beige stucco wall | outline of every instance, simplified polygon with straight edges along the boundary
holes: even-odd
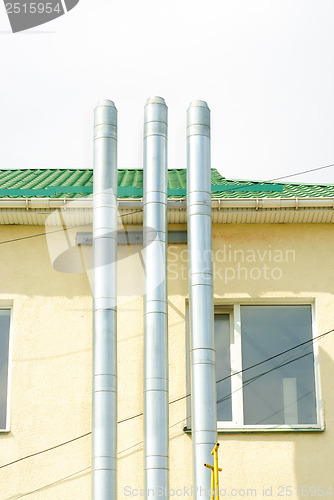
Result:
[[[48,449],[91,432],[91,288],[86,274],[65,274],[52,269],[46,238],[42,236],[0,245],[1,267],[0,305],[13,305],[10,433],[0,435],[0,465]],[[216,304],[227,303],[232,304],[241,299],[261,301],[273,298],[291,300],[303,298],[315,301],[318,335],[333,328],[334,286],[331,252],[334,241],[334,227],[330,225],[245,225],[214,225],[215,298]],[[272,487],[272,498],[278,498],[279,486],[292,486],[293,495],[289,498],[297,498],[295,486],[332,486],[333,495],[334,397],[332,392],[334,345],[334,337],[330,334],[319,342],[321,386],[324,405],[326,430],[321,433],[258,433],[220,434],[221,485],[231,494],[233,488],[245,490],[234,494],[234,498],[251,497],[247,489],[256,490],[258,497],[263,497],[263,487],[267,490]],[[89,434],[67,444],[0,469],[0,499],[9,499],[36,490],[28,497],[34,499],[90,499],[90,454],[91,438]],[[119,270],[118,360],[119,390],[118,420],[122,420],[143,412],[142,379],[143,326],[141,289],[138,269],[142,273],[141,261],[135,251],[123,247]],[[169,250],[169,345],[170,401],[186,395],[186,365],[185,308],[187,293],[187,258],[185,245],[172,245]],[[125,491],[143,488],[143,417],[139,416],[119,425],[119,498],[126,498]],[[191,487],[191,436],[182,431],[186,421],[186,398],[170,405],[170,488]],[[4,241],[42,233],[43,227],[1,226],[0,240]],[[238,255],[241,260],[248,250],[260,251],[254,262],[241,262],[245,269],[238,280],[238,262],[229,259],[228,250],[243,250]],[[269,280],[251,269],[265,266],[268,277],[273,267],[279,268]],[[282,255],[281,262],[269,261],[275,256]]]

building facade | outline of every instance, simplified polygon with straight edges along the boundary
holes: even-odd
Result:
[[[221,498],[322,496],[327,499],[333,494],[334,399],[332,393],[334,345],[334,286],[331,250],[334,239],[334,186],[267,183],[228,180],[212,169],[212,213],[217,409]],[[0,301],[1,367],[0,405],[1,431],[1,498],[91,499],[92,295],[92,170],[38,170],[33,171],[0,171],[1,274]],[[118,351],[118,498],[144,496],[143,449],[143,347],[142,170],[120,170],[118,176]],[[168,171],[168,300],[170,497],[189,497],[192,493],[192,459],[188,261],[185,189],[186,171],[181,169]]]

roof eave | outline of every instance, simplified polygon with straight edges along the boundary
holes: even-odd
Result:
[[[334,198],[231,198],[219,199],[213,198],[212,203],[212,217],[213,223],[334,223]],[[92,224],[92,198],[76,198],[72,199],[66,198],[21,198],[17,199],[1,198],[0,203],[0,224],[41,225],[52,225],[57,226],[58,214],[61,209],[66,216],[66,224],[79,227]],[[118,202],[119,214],[123,223],[134,225],[143,223],[142,199],[120,198]],[[173,224],[186,224],[187,220],[186,207],[186,200],[182,198],[170,198],[168,202],[168,223]]]

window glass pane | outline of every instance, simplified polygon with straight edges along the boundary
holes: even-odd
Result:
[[[8,364],[9,336],[10,314],[10,310],[0,310],[0,429],[5,429],[6,427],[7,396]]]
[[[217,405],[217,421],[232,421],[231,389],[231,371],[230,348],[230,318],[229,314],[216,314],[214,320],[215,341],[216,357]]]
[[[312,336],[311,306],[241,306],[241,313],[242,357],[243,373],[243,386],[244,420],[245,425],[270,425],[317,424],[315,389],[314,362]],[[274,358],[265,362],[262,361],[274,356]],[[304,342],[305,344],[296,348],[295,346]],[[288,350],[285,354],[276,355]]]

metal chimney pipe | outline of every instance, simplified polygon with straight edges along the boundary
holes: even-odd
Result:
[[[211,487],[211,480],[209,471],[203,466],[204,462],[211,463],[211,452],[217,441],[216,383],[215,372],[215,358],[213,320],[213,291],[212,246],[211,193],[210,123],[210,111],[205,101],[194,101],[190,104],[187,114],[187,212],[189,264],[190,325],[191,329],[191,394],[192,402],[191,419],[193,450],[193,462],[195,498],[207,497]]]
[[[169,448],[168,362],[167,284],[166,276],[167,270],[167,133],[167,107],[163,98],[157,97],[149,98],[145,106],[144,125],[144,185],[143,196],[144,218],[144,248],[146,277],[145,286],[144,315],[144,452],[145,486],[146,496],[152,489],[155,497],[159,495],[163,498],[168,498],[169,482],[168,460]]]
[[[92,429],[93,447],[93,477],[92,494],[93,500],[113,500],[117,498],[116,464],[117,450],[117,383],[116,374],[117,370],[116,347],[116,307],[117,287],[116,280],[117,258],[117,110],[113,102],[108,100],[101,100],[95,110],[94,149],[93,227],[94,263],[94,322],[93,345],[93,425]]]

